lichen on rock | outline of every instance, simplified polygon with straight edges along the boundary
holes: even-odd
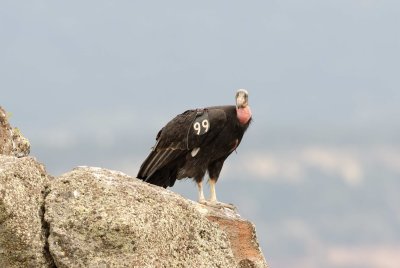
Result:
[[[49,247],[57,267],[93,267],[105,264],[114,267],[236,267],[229,241],[224,231],[201,215],[189,201],[167,190],[147,184],[118,172],[97,168],[81,167],[61,176],[51,183],[49,194],[46,199],[46,213],[45,217],[50,226]]]
[[[51,267],[51,261],[45,249],[46,239],[45,232],[43,228],[43,212],[41,209],[44,202],[43,193],[48,180],[44,166],[31,157],[18,158],[11,156],[0,155],[0,267]]]

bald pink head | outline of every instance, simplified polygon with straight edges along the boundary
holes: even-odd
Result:
[[[251,119],[252,115],[251,111],[249,106],[244,107],[246,108],[237,108],[237,117],[240,123],[242,124],[246,124]]]

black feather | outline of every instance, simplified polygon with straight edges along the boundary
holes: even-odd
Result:
[[[241,124],[237,118],[235,106],[217,106],[203,109],[189,110],[177,116],[168,123],[158,132],[155,146],[141,166],[137,176],[138,178],[150,183],[164,187],[173,186],[177,178],[178,180],[186,177],[201,181],[208,170],[210,177],[217,180],[225,160],[239,144],[251,120],[244,125]],[[196,155],[192,156],[191,151],[196,148],[200,148]]]

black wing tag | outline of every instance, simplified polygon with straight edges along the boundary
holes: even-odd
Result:
[[[210,123],[208,117],[208,112],[206,111],[202,113],[198,113],[198,114],[193,123],[192,127],[195,135],[202,135],[206,133],[210,130]]]

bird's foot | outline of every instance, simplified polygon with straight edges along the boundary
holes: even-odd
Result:
[[[204,205],[216,208],[227,208],[232,210],[236,210],[236,207],[232,204],[223,203],[218,201],[213,201],[199,200],[199,204],[200,203]]]

